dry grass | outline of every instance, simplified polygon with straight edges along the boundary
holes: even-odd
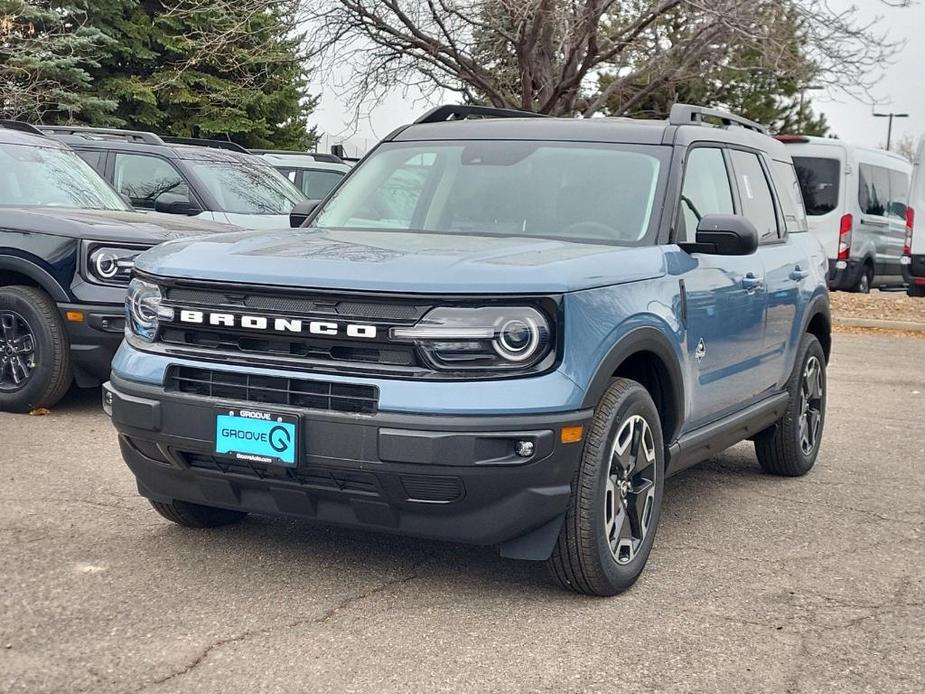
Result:
[[[920,323],[925,323],[925,298],[910,298],[903,292],[873,292],[867,295],[842,292],[831,292],[830,299],[833,317],[915,322]]]

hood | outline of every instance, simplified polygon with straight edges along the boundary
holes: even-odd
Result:
[[[136,269],[158,276],[226,282],[327,289],[412,293],[482,294],[487,293],[557,293],[657,277],[665,273],[665,260],[658,247],[624,247],[529,238],[507,238],[442,234],[294,229],[275,232],[249,232],[219,235],[196,241],[169,243],[142,254],[136,261]]]
[[[103,241],[119,241],[156,244],[169,240],[186,238],[219,232],[227,232],[236,228],[223,224],[218,224],[191,217],[150,212],[94,210],[66,208],[38,207],[34,208],[0,208],[0,229]]]

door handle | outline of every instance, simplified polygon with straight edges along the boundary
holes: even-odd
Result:
[[[809,272],[801,269],[801,268],[798,264],[794,269],[789,276],[791,280],[797,281],[801,281],[809,276]]]
[[[742,279],[742,286],[750,293],[752,293],[759,289],[763,286],[763,280],[750,271]]]

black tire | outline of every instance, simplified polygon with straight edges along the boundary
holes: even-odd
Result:
[[[652,547],[661,507],[664,482],[664,444],[658,413],[652,398],[643,386],[629,379],[619,378],[613,380],[598,404],[572,484],[572,497],[555,549],[546,564],[551,577],[564,588],[589,595],[608,596],[623,592],[632,586],[643,570]],[[615,487],[613,471],[626,472],[620,459],[626,454],[636,472],[627,475]],[[636,523],[617,527],[616,514],[622,519],[636,519]],[[623,437],[624,455],[618,452],[617,434]],[[619,540],[627,526],[633,536]],[[641,519],[643,528],[638,538],[635,534]]]
[[[27,412],[40,407],[51,408],[67,393],[72,381],[69,340],[61,317],[55,304],[47,294],[39,289],[26,286],[7,286],[0,288],[0,355],[0,411]],[[6,351],[9,346],[3,338],[5,328],[1,321],[16,321],[20,341],[23,334],[31,335],[32,351],[29,355],[19,354],[16,369],[17,377],[23,379],[21,386],[15,382],[11,359],[12,351]],[[28,376],[24,376],[22,363],[30,370]]]
[[[925,285],[909,284],[907,288],[907,295],[910,297],[920,298],[925,297]]]
[[[869,294],[873,285],[874,277],[874,268],[869,262],[865,262],[861,268],[861,272],[854,290],[856,293]]]
[[[244,512],[211,507],[178,500],[167,503],[149,500],[153,508],[162,516],[172,522],[185,527],[194,528],[212,528],[236,523],[244,519],[248,514]]]
[[[826,365],[824,352],[818,339],[814,335],[806,333],[802,341],[794,370],[788,383],[790,402],[782,418],[774,425],[756,436],[754,442],[758,461],[764,471],[771,474],[791,477],[804,475],[812,469],[817,458],[824,430],[826,403]],[[808,447],[804,436],[803,419],[807,408],[818,411],[818,419],[812,428],[811,443]],[[818,396],[811,393],[804,401],[804,394],[817,389],[807,386],[808,370],[811,361],[818,366]],[[807,427],[812,418],[807,420]]]

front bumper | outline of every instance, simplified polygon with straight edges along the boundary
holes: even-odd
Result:
[[[125,321],[123,305],[91,304],[59,304],[58,308],[66,327],[70,344],[70,356],[76,382],[81,387],[92,387],[100,384],[109,377],[113,358],[123,338]]]
[[[850,290],[856,287],[860,278],[860,274],[863,266],[861,262],[855,259],[850,259],[846,261],[837,261],[833,259],[829,259],[828,286],[829,290]],[[836,265],[840,262],[845,263],[845,267],[839,269]]]
[[[104,403],[119,434],[120,448],[143,496],[163,502],[178,500],[243,511],[308,518],[328,523],[443,540],[500,546],[504,556],[542,560],[551,554],[569,499],[571,482],[582,452],[582,443],[561,444],[561,427],[589,424],[592,410],[563,414],[474,416],[443,416],[385,413],[362,415],[294,409],[275,405],[266,408],[302,415],[301,462],[296,469],[226,461],[213,456],[215,415],[220,399],[170,392],[161,387],[128,381],[115,376],[104,387]],[[515,451],[515,441],[531,441],[533,454],[520,458]]]

